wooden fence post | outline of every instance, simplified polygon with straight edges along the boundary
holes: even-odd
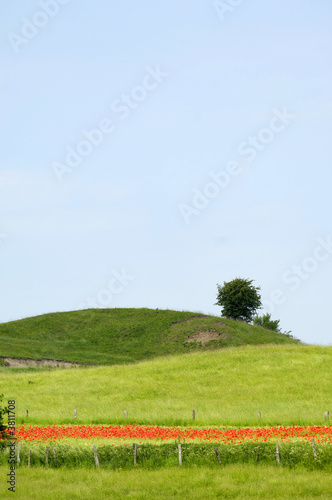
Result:
[[[312,445],[313,451],[314,459],[317,459],[317,452],[315,444],[315,441],[313,437],[311,440],[312,441]]]
[[[259,458],[260,448],[260,446],[258,446],[256,458],[256,462],[258,462]]]
[[[56,465],[56,452],[54,448],[53,448],[54,461],[55,467]]]
[[[48,460],[50,448],[48,445],[46,448],[46,454],[45,459],[47,466],[48,464]]]
[[[261,419],[261,413],[262,412],[258,411],[258,421],[262,420]]]
[[[277,440],[276,445],[276,458],[278,465],[280,462],[279,448],[279,444]]]
[[[178,444],[179,461],[179,463],[180,467],[182,464],[182,453],[181,444]]]
[[[137,445],[135,442],[133,445],[134,461],[134,466],[138,465],[137,464]]]
[[[20,441],[18,445],[17,458],[17,464],[21,463],[20,462],[20,453],[21,447],[21,443]]]
[[[93,448],[95,463],[95,464],[98,469],[99,465],[99,461],[98,457],[97,450],[96,446],[94,444]]]
[[[126,409],[124,412],[124,413],[126,420],[128,416],[127,411]]]
[[[25,410],[25,415],[27,419],[28,417],[28,410]]]
[[[31,458],[31,449],[29,449],[28,456],[28,468],[30,468]]]
[[[192,419],[195,420],[195,410],[192,410]]]
[[[77,417],[77,410],[74,410],[74,419],[78,418]]]
[[[325,411],[325,422],[328,423],[329,419],[329,411]]]
[[[219,452],[217,448],[214,448],[214,450],[218,459],[219,463],[221,463],[221,458]]]

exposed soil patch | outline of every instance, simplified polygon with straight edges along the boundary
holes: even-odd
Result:
[[[63,361],[48,359],[39,359],[21,358],[1,357],[2,361],[9,367],[16,368],[35,367],[39,366],[62,367],[69,368],[73,366],[80,366],[80,364],[67,361]]]
[[[200,342],[201,344],[205,344],[210,341],[213,340],[223,340],[227,338],[226,334],[218,333],[213,330],[205,330],[207,331],[202,331],[195,333],[197,334],[192,335],[187,338],[187,342]]]

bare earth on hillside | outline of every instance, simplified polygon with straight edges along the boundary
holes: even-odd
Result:
[[[43,366],[58,367],[62,367],[69,368],[73,366],[80,366],[80,364],[66,361],[62,361],[47,359],[41,359],[37,360],[28,358],[21,358],[1,357],[2,361],[6,363],[8,367],[17,368],[32,367]]]
[[[188,337],[187,342],[193,342],[195,341],[204,344],[212,340],[222,340],[226,339],[227,336],[224,334],[215,332],[214,330],[208,330],[206,331],[201,331],[195,334]]]

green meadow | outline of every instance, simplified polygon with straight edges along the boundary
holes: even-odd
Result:
[[[121,500],[125,498],[145,500],[158,499],[213,499],[217,498],[226,499],[299,500],[311,500],[315,498],[332,499],[332,475],[326,472],[305,470],[300,468],[292,470],[270,466],[242,465],[238,464],[220,468],[219,470],[206,467],[191,469],[176,467],[154,471],[139,470],[121,471],[95,470],[86,468],[72,469],[21,468],[17,470],[17,487],[14,495],[4,487],[3,478],[7,472],[7,467],[0,466],[0,490],[1,498],[15,498],[19,500],[45,500],[45,498],[58,498],[64,500]]]
[[[207,427],[211,426],[242,427],[276,425],[325,425],[324,412],[332,409],[332,347],[305,345],[290,336],[239,322],[198,313],[141,309],[107,309],[48,314],[0,325],[0,353],[3,358],[49,359],[79,363],[80,367],[38,367],[10,368],[0,361],[0,393],[4,394],[4,401],[15,400],[16,424],[41,425],[66,424],[119,424],[136,423],[151,425]],[[332,498],[331,459],[331,445],[317,445],[318,460],[314,460],[310,443],[281,443],[281,465],[276,466],[275,443],[263,443],[257,463],[257,443],[219,447],[221,463],[217,460],[213,443],[183,443],[183,466],[178,466],[177,443],[138,443],[138,464],[133,467],[132,440],[114,439],[111,443],[101,439],[90,440],[68,439],[50,446],[56,450],[57,462],[53,462],[51,449],[49,465],[45,465],[45,444],[22,443],[21,462],[16,471],[16,498],[30,499],[55,498],[67,499],[178,498],[194,499],[219,498],[267,498],[271,499]],[[12,493],[6,490],[5,478],[8,471],[8,450],[0,455],[0,496],[7,499]],[[97,445],[102,466],[96,471],[92,445]],[[31,468],[27,466],[28,449],[31,449]]]
[[[83,424],[100,423],[134,423],[168,425],[187,425],[192,423],[190,411],[195,410],[195,425],[214,425],[237,426],[311,424],[324,424],[324,412],[332,408],[331,382],[332,378],[332,347],[289,345],[242,346],[175,356],[168,356],[132,364],[83,368],[59,369],[16,369],[0,368],[0,386],[6,400],[15,398],[18,423],[44,424],[79,423]],[[261,422],[257,420],[257,411],[261,411]],[[25,418],[25,410],[29,412],[28,419]],[[78,411],[74,421],[74,410]],[[123,415],[126,409],[128,418]]]

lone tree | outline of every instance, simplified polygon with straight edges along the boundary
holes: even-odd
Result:
[[[262,307],[261,298],[259,293],[260,287],[254,287],[252,284],[253,280],[237,278],[229,282],[224,282],[223,286],[217,284],[218,292],[216,305],[222,306],[222,316],[247,322],[248,323],[252,321],[257,309]]]

